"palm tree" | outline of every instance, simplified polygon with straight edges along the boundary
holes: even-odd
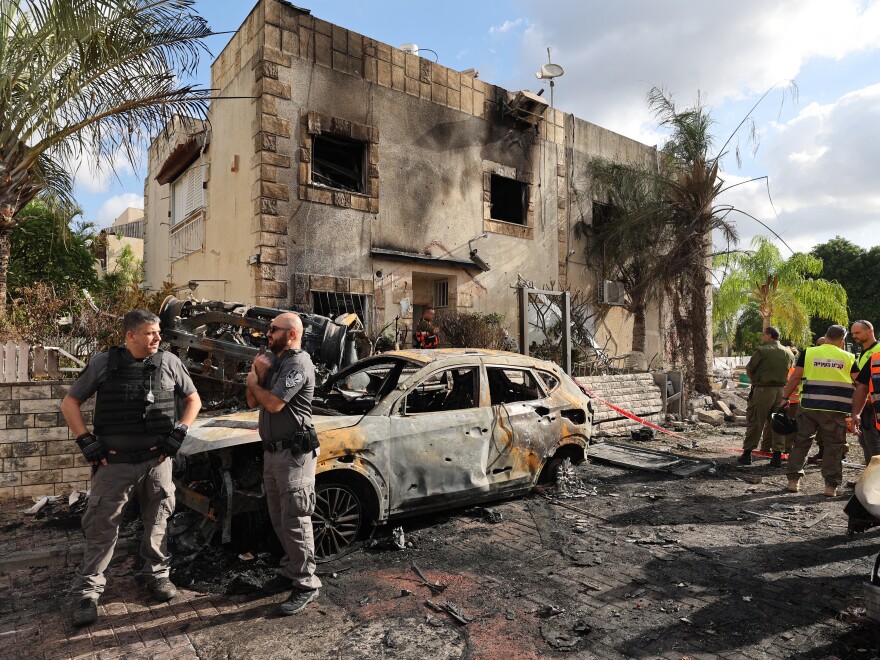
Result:
[[[590,162],[591,177],[597,196],[604,200],[602,218],[593,213],[592,225],[588,226],[581,221],[574,225],[576,233],[587,237],[586,257],[589,262],[598,264],[601,278],[623,282],[628,299],[625,308],[633,317],[632,350],[644,352],[646,336],[646,312],[648,303],[661,293],[668,277],[664,267],[669,246],[669,237],[661,189],[656,170],[635,165],[631,166],[597,158]]]
[[[166,126],[172,116],[204,116],[209,91],[181,84],[179,79],[195,72],[204,45],[202,39],[211,33],[205,21],[191,10],[194,0],[0,0],[0,314],[5,313],[11,229],[17,224],[16,213],[39,193],[72,204],[73,180],[69,168],[83,156],[91,156],[99,166],[113,171],[113,158],[121,152],[134,166],[139,161],[139,145]]]
[[[811,343],[810,318],[817,315],[843,325],[848,322],[846,292],[842,285],[819,278],[823,268],[822,260],[810,254],[796,253],[784,260],[779,248],[766,237],[758,235],[752,242],[753,251],[727,254],[716,260],[716,266],[727,271],[715,298],[724,302],[713,310],[716,323],[723,322],[735,325],[735,318],[750,301],[756,303],[764,328],[770,325],[777,325],[782,336],[798,343]]]
[[[666,255],[668,270],[678,275],[667,282],[667,291],[673,301],[671,305],[677,350],[688,367],[688,385],[702,394],[711,391],[709,376],[708,316],[711,301],[709,279],[713,231],[717,230],[727,243],[736,243],[738,239],[736,228],[726,219],[730,209],[719,209],[715,202],[724,187],[718,173],[723,151],[714,156],[709,155],[713,145],[713,137],[710,131],[713,122],[699,95],[694,107],[680,110],[666,92],[655,87],[648,94],[648,105],[661,126],[672,131],[663,149],[662,179],[665,184],[664,196],[669,227],[671,248]]]

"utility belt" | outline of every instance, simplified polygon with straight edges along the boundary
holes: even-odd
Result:
[[[305,454],[317,450],[320,445],[316,431],[313,426],[309,426],[294,433],[292,437],[277,441],[263,441],[262,443],[264,450],[273,453],[287,449],[296,454]]]
[[[162,452],[158,449],[147,450],[132,452],[122,452],[108,453],[106,459],[108,463],[139,463],[159,457]]]

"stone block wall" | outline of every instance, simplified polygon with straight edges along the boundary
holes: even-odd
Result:
[[[655,424],[663,421],[662,394],[650,373],[638,373],[587,377],[579,377],[575,380],[604,400]],[[601,435],[624,433],[634,429],[642,428],[641,424],[622,417],[618,412],[598,401],[594,401],[594,433]]]
[[[91,470],[76,445],[60,412],[60,404],[70,385],[70,381],[39,381],[30,383],[0,384],[0,499],[23,498],[38,495],[67,495],[73,490],[84,490],[88,488]],[[90,424],[93,407],[94,398],[83,406],[84,416]]]

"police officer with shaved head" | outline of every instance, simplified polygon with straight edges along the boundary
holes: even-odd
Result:
[[[267,332],[268,344],[271,354],[257,355],[246,380],[248,406],[259,407],[259,431],[264,451],[264,488],[272,525],[285,553],[281,561],[280,579],[293,590],[279,608],[282,615],[300,614],[318,595],[322,583],[315,574],[316,565],[313,530],[311,517],[316,506],[315,475],[319,447],[311,415],[311,406],[315,381],[315,370],[309,354],[302,350],[303,324],[297,313],[286,312],[275,317]]]
[[[158,601],[168,601],[177,595],[176,586],[169,581],[170,556],[167,550],[166,525],[176,503],[170,458],[174,457],[201,407],[200,398],[186,369],[177,357],[160,350],[159,317],[143,309],[129,312],[123,318],[124,344],[94,356],[61,403],[61,411],[85,458],[93,467],[89,500],[82,522],[86,543],[83,559],[77,569],[72,589],[79,601],[72,614],[73,625],[92,624],[97,618],[97,603],[106,583],[104,572],[112,559],[125,507],[131,497],[137,497],[144,526],[140,553],[145,563],[136,579],[144,584]],[[94,394],[96,399],[92,433],[88,430],[81,409],[82,404]],[[182,404],[182,413],[177,417],[178,404]]]

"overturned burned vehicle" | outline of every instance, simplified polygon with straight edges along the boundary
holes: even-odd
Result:
[[[527,492],[542,480],[552,481],[562,466],[584,462],[591,431],[593,413],[590,398],[553,363],[504,352],[460,349],[394,351],[366,358],[330,377],[316,392],[312,411],[321,446],[317,469],[317,506],[313,518],[318,558],[329,559],[345,553],[370,525],[406,515],[455,507]],[[178,500],[221,525],[224,543],[230,540],[236,514],[261,511],[265,506],[261,480],[262,449],[257,431],[256,410],[200,420],[188,434],[177,458],[176,473]]]
[[[159,315],[163,342],[168,343],[171,351],[178,355],[196,379],[212,381],[225,389],[242,388],[254,357],[267,347],[266,331],[274,318],[286,310],[248,305],[237,302],[180,300],[170,295],[162,304]],[[320,383],[333,373],[357,360],[355,344],[363,329],[359,317],[353,313],[340,315],[334,319],[320,315],[300,313],[304,328],[302,347],[312,356]]]

